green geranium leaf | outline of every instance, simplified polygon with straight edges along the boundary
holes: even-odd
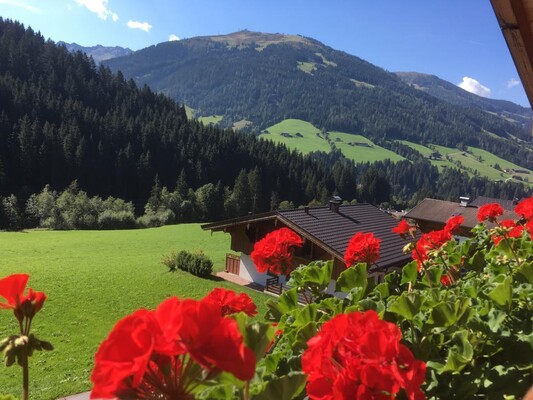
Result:
[[[299,311],[292,325],[292,326],[297,327],[301,327],[307,325],[308,323],[316,321],[317,317],[317,304],[309,304]]]
[[[306,379],[306,375],[301,372],[295,372],[269,381],[263,391],[253,398],[255,400],[289,400],[300,394],[304,390]]]
[[[234,318],[238,323],[240,330],[243,334],[245,344],[253,351],[258,361],[264,356],[267,349],[274,339],[276,329],[271,324],[262,322],[255,322],[247,325],[248,320],[245,314],[241,313],[234,316]]]
[[[529,283],[533,285],[533,263],[529,262],[531,263],[525,263],[520,266],[516,271],[518,279],[525,282]]]
[[[416,282],[418,275],[418,265],[416,261],[412,261],[403,267],[402,271],[402,275],[401,284],[414,283]]]
[[[269,310],[267,314],[267,320],[279,321],[284,314],[289,312],[298,308],[298,295],[297,290],[294,288],[284,292],[275,300],[268,300],[266,304],[268,306]]]
[[[478,272],[482,271],[486,264],[485,257],[485,253],[482,251],[478,251],[469,259],[468,263],[471,269],[477,272]]]
[[[472,346],[468,340],[468,332],[464,330],[454,333],[452,338],[453,346],[449,349],[448,354],[447,361],[443,368],[439,371],[440,373],[448,371],[453,372],[459,372],[472,361],[473,354],[474,354]]]
[[[447,302],[443,302],[436,305],[432,310],[431,315],[434,322],[436,326],[443,327],[448,327],[454,325],[463,315],[467,311],[470,304],[470,300],[468,299],[458,300],[454,303]]]
[[[506,316],[507,318],[507,313],[504,312],[500,310],[492,308],[488,313],[487,316],[488,321],[487,322],[489,328],[492,332],[496,332],[500,330],[501,326],[505,320]]]
[[[433,286],[433,287],[441,285],[440,280],[440,279],[442,275],[442,269],[438,267],[430,267],[427,271],[427,273],[423,273],[422,282],[424,285],[428,287]]]
[[[487,293],[487,296],[493,300],[496,304],[503,307],[508,310],[510,310],[512,303],[512,278],[513,277],[509,276],[504,279],[502,283],[497,284],[492,290]]]
[[[422,299],[418,293],[407,293],[405,292],[389,304],[388,311],[397,314],[401,316],[407,320],[413,320],[414,318],[420,311],[422,303]]]
[[[336,291],[345,292],[349,292],[355,288],[362,288],[364,293],[365,289],[366,290],[368,283],[367,267],[366,264],[358,264],[354,266],[349,268],[342,272],[337,280],[336,287]]]

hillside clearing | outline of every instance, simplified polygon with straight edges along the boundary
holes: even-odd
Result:
[[[282,143],[292,149],[297,150],[304,154],[307,154],[313,151],[321,151],[329,153],[330,147],[324,138],[320,130],[310,123],[299,119],[285,119],[279,123],[269,127],[260,136],[262,138],[271,140],[277,143]]]
[[[403,157],[389,150],[375,144],[368,139],[360,135],[351,134],[333,131],[329,133],[330,139],[334,142],[336,147],[348,158],[352,160],[356,163],[364,162],[373,162],[381,160],[389,159],[393,161],[400,161],[405,159]]]
[[[402,143],[414,149],[427,157],[435,151],[441,154],[441,159],[430,159],[431,163],[439,168],[440,172],[444,168],[458,168],[474,177],[476,170],[478,175],[494,181],[509,180],[520,182],[520,180],[512,177],[518,177],[527,185],[532,186],[533,182],[527,182],[533,180],[533,175],[532,171],[505,160],[479,148],[473,147],[468,147],[466,151],[432,144],[425,146],[406,141],[399,141]],[[500,169],[496,168],[499,164]]]

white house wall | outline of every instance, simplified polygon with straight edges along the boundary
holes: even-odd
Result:
[[[257,283],[265,287],[267,279],[273,277],[263,273],[258,272],[253,261],[249,255],[241,253],[240,261],[239,276],[244,279],[248,281]],[[279,283],[285,284],[285,276],[279,276]]]

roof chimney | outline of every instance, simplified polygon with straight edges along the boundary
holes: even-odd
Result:
[[[309,214],[309,206],[305,206],[304,209],[305,214]]]
[[[470,201],[470,197],[462,196],[458,199],[460,199],[460,206],[463,207],[467,207],[469,205]]]
[[[332,196],[329,201],[329,207],[330,211],[337,213],[339,212],[339,208],[342,202],[342,198],[338,196]]]

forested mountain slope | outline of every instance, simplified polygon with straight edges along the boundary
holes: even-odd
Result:
[[[375,141],[399,139],[420,143],[432,143],[451,147],[468,145],[481,148],[528,168],[533,168],[533,152],[513,138],[531,141],[530,131],[518,124],[477,108],[466,108],[440,99],[416,89],[405,83],[397,76],[356,57],[326,46],[315,40],[299,36],[242,31],[230,35],[193,38],[176,42],[166,42],[140,50],[129,56],[116,58],[105,63],[116,71],[121,70],[125,76],[188,105],[197,111],[197,115],[222,115],[221,125],[229,126],[238,121],[249,121],[247,130],[258,131],[287,118],[303,119],[323,129],[361,134]]]
[[[0,196],[15,193],[21,200],[49,185],[60,191],[77,178],[80,189],[102,196],[110,195],[133,201],[139,209],[143,207],[157,175],[161,185],[174,188],[181,172],[188,186],[194,190],[209,182],[231,189],[240,174],[254,172],[259,185],[255,187],[253,195],[262,200],[260,209],[269,209],[271,196],[301,204],[316,198],[325,198],[332,193],[341,177],[355,183],[353,164],[340,159],[333,168],[324,161],[304,156],[250,135],[204,126],[196,121],[187,119],[184,108],[162,94],[156,94],[147,87],[139,89],[132,80],[127,81],[121,73],[114,74],[105,66],[96,67],[92,60],[80,52],[73,54],[20,24],[0,18]]]
[[[457,86],[434,75],[412,72],[397,72],[396,74],[406,83],[417,89],[429,94],[442,100],[464,107],[478,108],[486,112],[495,114],[510,121],[520,124],[526,129],[530,131],[533,118],[533,114],[530,108],[523,107],[509,101],[486,98],[469,92]]]

